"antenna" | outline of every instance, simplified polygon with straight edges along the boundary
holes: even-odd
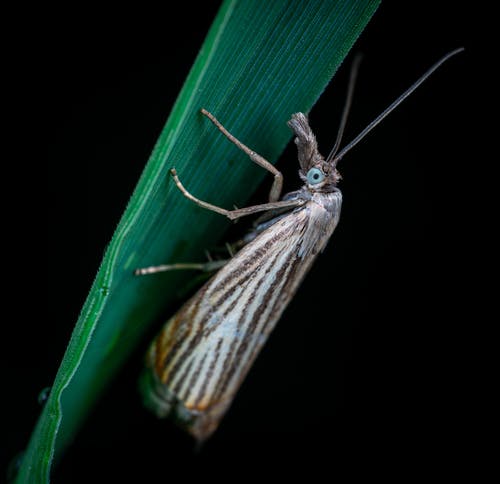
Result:
[[[435,71],[444,63],[452,57],[465,50],[462,46],[448,53],[432,66],[415,82],[379,115],[346,146],[330,161],[331,155],[329,155],[328,159],[332,164],[334,168],[342,157],[360,141],[391,112],[411,94]],[[342,121],[348,116],[347,115],[344,110]],[[346,106],[348,106],[348,102],[346,100]],[[344,127],[341,125],[342,132]],[[351,85],[349,90],[351,91]],[[337,141],[339,137],[337,136]]]
[[[340,146],[343,135],[347,121],[348,116],[352,102],[353,94],[360,63],[362,59],[362,54],[357,54],[354,59],[351,68],[347,91],[346,98],[338,131],[337,136],[335,143],[326,160],[327,163],[334,158]]]

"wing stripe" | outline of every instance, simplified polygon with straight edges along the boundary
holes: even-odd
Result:
[[[223,374],[219,375],[218,382],[214,390],[213,399],[218,400],[222,397],[234,377],[238,378],[241,373],[246,373],[250,363],[244,356],[249,345],[255,341],[256,329],[262,312],[266,307],[266,302],[271,296],[277,284],[280,285],[284,283],[276,277],[286,271],[286,266],[293,257],[293,253],[289,253],[282,261],[282,266],[277,267],[277,261],[285,250],[280,250],[275,257],[269,261],[269,265],[260,275],[260,279],[252,286],[253,290],[245,299],[245,305],[240,311],[239,326],[246,328],[243,336],[239,339],[234,339],[231,350],[228,352],[227,359],[223,368]],[[272,271],[275,271],[275,275],[269,287],[266,287],[264,283]],[[254,305],[252,309],[248,309],[250,305]]]

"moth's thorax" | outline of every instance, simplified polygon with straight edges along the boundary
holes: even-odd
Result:
[[[306,184],[297,192],[293,192],[293,197],[301,199],[307,202],[311,202],[324,208],[328,212],[339,211],[342,201],[342,195],[341,190],[334,186],[328,187],[328,189],[320,190],[311,189],[311,187]],[[287,194],[284,199],[288,197],[292,194]]]
[[[342,195],[341,191],[337,188],[333,190],[328,192],[318,191],[312,192],[310,201],[322,207],[326,210],[331,212],[333,210],[339,209],[342,202]]]
[[[335,191],[327,193],[317,192],[309,193],[309,198],[303,208],[304,212],[306,212],[307,222],[301,242],[301,247],[299,253],[302,257],[312,254],[316,254],[324,249],[339,220],[342,201],[342,195],[339,189]]]

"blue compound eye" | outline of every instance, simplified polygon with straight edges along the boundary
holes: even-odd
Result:
[[[309,184],[314,185],[320,183],[325,179],[325,175],[324,174],[320,169],[316,168],[311,168],[308,172],[306,177]]]

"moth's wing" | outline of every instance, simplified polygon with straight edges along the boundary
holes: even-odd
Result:
[[[298,209],[290,216],[281,218],[247,245],[200,289],[167,324],[152,345],[148,354],[148,364],[154,375],[153,380],[157,384],[152,386],[150,392],[157,400],[163,398],[162,412],[173,410],[195,437],[202,440],[215,430],[221,418],[229,406],[250,367],[285,308],[290,301],[317,253],[324,244],[329,234],[318,235],[317,221],[311,218],[315,208]]]

